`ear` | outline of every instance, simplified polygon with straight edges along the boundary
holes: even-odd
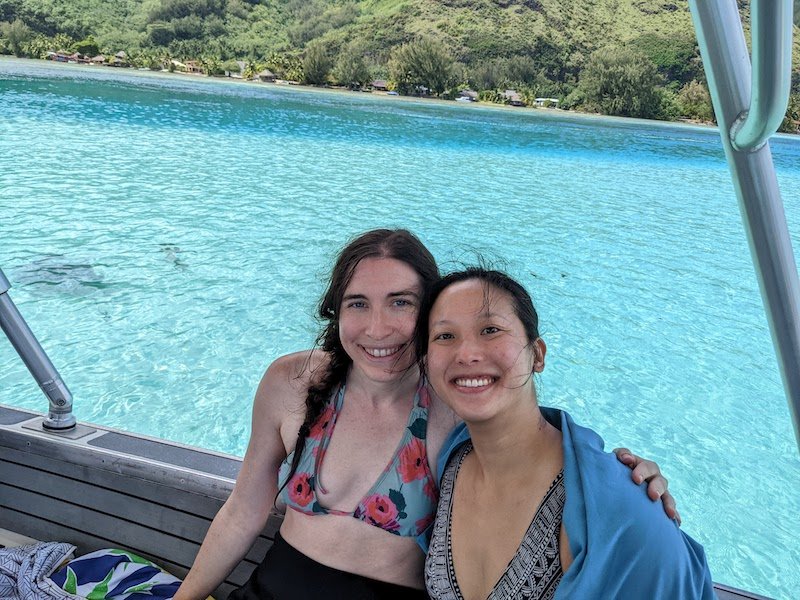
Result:
[[[533,343],[532,347],[533,351],[533,364],[532,373],[541,373],[544,369],[545,365],[546,345],[542,338],[537,338]]]

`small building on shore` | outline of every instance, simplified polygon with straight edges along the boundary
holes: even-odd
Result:
[[[186,60],[184,64],[184,69],[186,73],[191,74],[203,74],[204,72],[203,68],[199,61],[195,60]]]
[[[128,65],[127,54],[123,51],[118,51],[114,56],[109,63],[111,66],[120,67],[126,67],[130,65]]]
[[[244,61],[238,60],[234,61],[237,66],[238,70],[234,71],[233,70],[229,71],[225,70],[225,76],[238,79],[242,79],[245,71],[247,67],[247,63]]]
[[[375,91],[388,91],[388,82],[385,80],[380,80],[376,79],[370,83],[370,87]]]
[[[512,106],[525,106],[525,104],[518,92],[515,90],[504,90],[503,96],[507,103]]]
[[[427,86],[421,85],[417,85],[414,89],[414,95],[421,97],[426,97],[430,96],[430,90]]]
[[[535,106],[545,108],[557,108],[559,104],[559,98],[546,98],[542,97],[535,99]]]
[[[262,82],[266,82],[273,83],[275,82],[276,78],[275,74],[266,68],[257,74],[257,79]]]
[[[478,94],[476,91],[469,89],[464,89],[459,92],[457,99],[463,101],[478,102]]]
[[[70,61],[70,55],[63,51],[56,52],[54,51],[48,51],[46,54],[46,59],[58,62],[65,62],[65,63]]]

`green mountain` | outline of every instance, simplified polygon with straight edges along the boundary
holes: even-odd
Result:
[[[0,0],[0,21],[11,22],[20,18],[33,32],[52,37],[60,32],[78,41],[92,35],[101,48],[133,50],[148,48],[192,48],[217,52],[221,58],[244,57],[261,58],[272,52],[301,51],[311,40],[322,40],[335,48],[355,41],[380,61],[393,47],[421,35],[435,37],[451,49],[457,59],[468,64],[479,59],[538,53],[543,40],[564,51],[588,54],[602,45],[634,43],[644,36],[672,39],[692,39],[694,35],[687,3],[658,0],[307,0]]]
[[[485,99],[507,101],[500,91],[507,86],[520,90],[525,104],[534,96],[556,97],[568,105],[597,111],[644,116],[711,118],[689,8],[685,1],[637,0],[0,0],[0,52],[39,57],[49,50],[114,53],[123,49],[136,64],[155,67],[169,66],[173,60],[199,59],[208,74],[233,69],[233,59],[246,61],[249,75],[267,66],[279,76],[314,83],[336,82],[354,86],[374,78],[386,79],[404,93],[428,90],[442,94],[466,86],[486,91]],[[625,93],[605,90],[604,79],[619,79],[622,74],[633,79],[624,86],[640,88],[635,97],[608,105],[591,96]],[[657,87],[660,91],[647,110],[640,109],[642,87]],[[601,78],[594,89],[580,89],[579,81],[587,68]],[[738,0],[748,28],[749,0]],[[795,41],[794,64],[800,66],[800,44]],[[795,20],[800,19],[800,0],[795,0]],[[686,95],[678,105],[668,95]],[[800,76],[796,76],[793,90],[800,93]],[[705,105],[702,109],[686,109],[691,103]]]

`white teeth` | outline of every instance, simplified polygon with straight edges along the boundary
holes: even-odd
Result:
[[[401,346],[391,348],[368,348],[364,347],[364,350],[369,354],[374,357],[379,358],[390,356],[398,352]]]
[[[461,387],[475,388],[480,387],[488,386],[492,383],[493,379],[488,377],[484,377],[482,378],[460,378],[455,380],[455,384]]]

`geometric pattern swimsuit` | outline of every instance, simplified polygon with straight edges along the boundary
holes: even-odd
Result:
[[[319,478],[324,458],[345,398],[345,385],[339,388],[311,428],[297,469],[291,480],[281,489],[289,472],[294,453],[290,453],[283,462],[278,473],[279,496],[287,507],[307,515],[320,515],[325,514],[352,517],[397,535],[415,537],[424,531],[433,521],[438,493],[438,489],[428,463],[426,438],[430,397],[425,381],[421,379],[415,393],[414,402],[400,444],[378,479],[352,512],[343,511],[325,507],[318,500],[317,490],[326,493]]]
[[[562,470],[551,485],[532,520],[515,555],[486,600],[505,600],[520,599],[551,600],[554,596],[559,582],[563,574],[559,551],[559,535],[566,496]],[[429,596],[433,600],[464,600],[457,581],[452,559],[451,522],[454,484],[462,462],[472,449],[472,442],[466,442],[450,460],[446,468],[441,482],[440,499],[425,568],[425,578]]]

